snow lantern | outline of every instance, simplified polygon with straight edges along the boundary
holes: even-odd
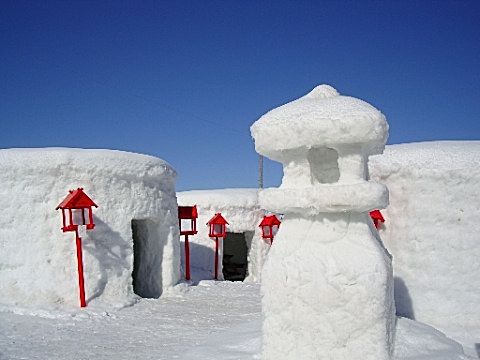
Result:
[[[84,193],[83,188],[77,188],[77,190],[70,190],[69,193],[61,203],[56,208],[56,210],[61,209],[62,213],[63,225],[62,232],[75,231],[76,239],[77,271],[78,270],[79,289],[80,307],[86,307],[84,284],[83,265],[82,243],[79,234],[79,226],[85,226],[87,230],[92,230],[95,226],[93,219],[92,206],[98,207],[88,195]]]
[[[185,279],[190,281],[190,253],[188,236],[197,234],[196,225],[196,220],[198,216],[196,205],[192,206],[178,206],[178,212],[180,235],[185,235],[185,243],[184,241],[185,249]]]
[[[383,216],[379,210],[374,210],[369,213],[369,214],[375,225],[376,229],[379,229],[381,225],[380,222],[384,224],[385,220]]]
[[[283,164],[283,177],[280,187],[259,190],[259,207],[286,215],[282,220],[282,231],[276,235],[276,245],[269,253],[262,270],[263,360],[288,359],[353,359],[361,353],[364,360],[392,359],[395,313],[391,258],[376,234],[371,231],[371,220],[367,214],[374,209],[385,208],[388,204],[388,190],[384,185],[368,180],[368,156],[383,152],[388,134],[388,125],[384,115],[377,109],[362,100],[339,94],[332,86],[320,85],[304,96],[272,110],[265,114],[250,127],[257,153]]]
[[[209,237],[214,238],[215,240],[215,256],[214,279],[218,281],[218,277],[219,257],[218,255],[219,251],[219,238],[226,238],[226,226],[228,223],[224,217],[220,213],[216,213],[207,223],[209,227]]]
[[[262,238],[271,245],[273,243],[273,239],[277,232],[281,223],[279,219],[274,215],[267,215],[269,216],[264,216],[259,226],[261,228],[262,232]]]

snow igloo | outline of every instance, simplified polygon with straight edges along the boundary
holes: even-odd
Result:
[[[72,232],[62,233],[62,214],[54,209],[71,189],[82,187],[98,206],[94,211],[95,228],[82,237],[86,297],[88,305],[119,307],[130,303],[138,297],[159,297],[164,290],[175,285],[179,279],[180,260],[178,238],[177,203],[175,193],[175,172],[169,164],[155,157],[119,151],[52,148],[36,149],[10,149],[0,150],[0,198],[3,208],[0,224],[0,303],[7,306],[38,307],[69,307],[78,306],[78,289],[75,236]]]

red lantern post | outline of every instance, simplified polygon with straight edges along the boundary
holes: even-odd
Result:
[[[371,218],[372,219],[377,230],[379,229],[381,225],[380,222],[384,224],[385,220],[383,217],[383,216],[379,210],[375,210],[371,211],[370,214],[369,214]]]
[[[67,196],[56,208],[56,210],[61,209],[62,213],[63,227],[61,228],[63,232],[75,231],[76,240],[76,246],[77,264],[79,288],[80,307],[86,307],[84,284],[83,266],[82,243],[80,235],[79,237],[78,228],[80,226],[86,226],[87,231],[93,229],[95,226],[93,219],[92,206],[99,207],[83,192],[83,188],[77,188],[77,190],[70,190]],[[86,210],[88,214],[85,214]]]
[[[215,271],[214,276],[215,280],[218,280],[218,238],[226,238],[226,225],[229,224],[221,214],[222,213],[216,213],[214,217],[213,217],[207,222],[207,226],[209,226],[209,237],[215,238]]]
[[[188,236],[197,234],[196,225],[196,220],[198,216],[196,205],[192,206],[178,206],[178,213],[180,234],[185,236],[185,279],[190,281],[190,258],[189,243]]]
[[[262,237],[265,241],[271,245],[272,245],[274,236],[275,236],[279,228],[281,223],[279,219],[274,215],[270,215],[268,216],[264,216],[259,226],[262,230]]]

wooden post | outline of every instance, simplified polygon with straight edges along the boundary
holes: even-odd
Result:
[[[215,240],[215,268],[214,279],[217,280],[218,280],[218,237],[216,237]]]
[[[82,307],[86,307],[85,292],[84,285],[83,266],[82,245],[81,239],[78,235],[78,231],[76,231],[76,244],[77,262],[78,272],[79,288],[80,306]]]
[[[185,235],[185,268],[186,266],[185,273],[185,278],[186,280],[190,280],[190,261],[189,248],[189,244],[188,235]]]

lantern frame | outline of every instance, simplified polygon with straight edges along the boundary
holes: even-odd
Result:
[[[178,209],[178,213],[179,225],[180,235],[194,235],[198,233],[196,226],[196,221],[198,217],[198,212],[196,206],[196,205],[192,206],[179,206]],[[187,229],[182,229],[182,220],[190,220],[190,229],[186,230]]]
[[[206,223],[209,227],[209,237],[214,238],[225,238],[226,236],[226,225],[230,225],[229,224],[225,218],[220,214],[222,213],[217,213]]]
[[[65,232],[73,231],[77,232],[79,226],[86,226],[87,231],[88,230],[94,229],[95,225],[93,216],[92,207],[98,207],[88,195],[84,193],[83,188],[78,188],[75,190],[69,190],[69,194],[65,198],[56,208],[56,210],[62,209],[62,220],[63,224],[62,231]],[[86,210],[88,211],[88,215],[85,214]]]
[[[269,241],[270,245],[273,241],[273,239],[277,232],[281,224],[281,221],[274,215],[265,215],[259,225],[262,231],[262,238]]]

